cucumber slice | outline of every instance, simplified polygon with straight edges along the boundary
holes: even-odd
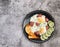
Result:
[[[50,21],[48,21],[48,25],[51,27],[55,26],[54,25],[54,22]]]
[[[54,31],[54,28],[51,28],[52,32]]]
[[[50,32],[51,34],[54,30],[54,28],[50,28],[51,31]]]
[[[45,35],[44,33],[42,37],[45,39],[47,39],[49,38],[45,36]]]
[[[51,35],[51,32],[47,32],[48,35]]]
[[[53,21],[48,21],[48,24],[52,22]]]
[[[50,35],[51,34],[51,30],[50,27],[47,31],[47,34]]]
[[[41,35],[40,39],[41,37],[41,40],[45,40]]]
[[[48,37],[52,35],[50,33],[49,35],[46,31],[45,36]]]
[[[54,30],[54,28],[50,28],[47,30],[47,34],[50,35],[51,35]]]
[[[50,22],[49,25],[50,27],[54,27],[54,22]]]
[[[54,28],[49,28],[48,31],[53,32],[54,30]]]

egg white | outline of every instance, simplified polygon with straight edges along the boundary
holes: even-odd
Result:
[[[30,23],[32,21],[33,22],[37,22],[37,15],[39,14],[36,14],[32,16],[30,20]]]

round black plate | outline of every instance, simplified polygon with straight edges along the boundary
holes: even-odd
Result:
[[[25,25],[28,24],[31,17],[36,14],[41,14],[45,15],[48,19],[53,21],[55,24],[54,18],[51,16],[52,15],[47,12],[42,10],[36,10],[34,11],[33,11],[26,15],[26,16],[23,21],[22,26],[23,32],[26,37],[26,38],[33,42],[37,43],[41,43],[45,42],[50,39],[53,35],[54,31],[52,34],[48,39],[43,41],[39,39],[29,39],[28,36],[28,35],[25,31]]]

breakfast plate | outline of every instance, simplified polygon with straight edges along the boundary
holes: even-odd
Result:
[[[55,23],[54,19],[51,14],[45,11],[41,10],[36,10],[34,11],[33,11],[26,15],[26,16],[23,21],[22,26],[23,32],[27,39],[33,42],[38,43],[42,43],[47,41],[53,36],[55,29]]]

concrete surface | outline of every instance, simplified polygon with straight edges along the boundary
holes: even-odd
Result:
[[[60,47],[60,0],[0,0],[0,47]],[[56,31],[53,37],[48,41],[44,43],[40,44],[34,43],[27,40],[24,35],[22,29],[22,22],[27,13],[31,12],[32,11],[34,10],[44,10],[50,13],[51,13],[55,20],[56,24]]]

